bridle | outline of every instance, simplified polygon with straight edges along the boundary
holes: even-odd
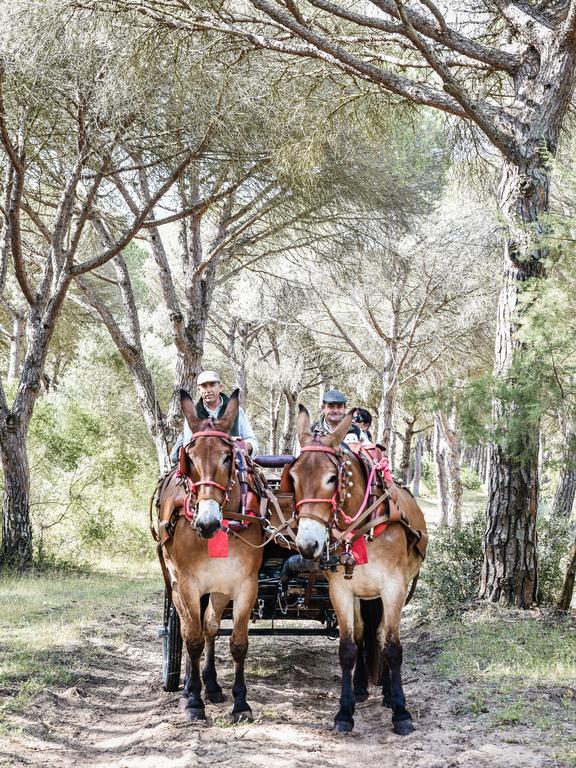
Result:
[[[214,437],[218,438],[231,447],[230,458],[231,456],[230,471],[230,476],[227,485],[225,486],[212,480],[201,480],[194,482],[189,476],[185,476],[186,490],[198,500],[198,489],[202,486],[209,486],[217,488],[223,493],[220,503],[222,509],[225,507],[229,499],[230,492],[234,485],[236,480],[235,464],[234,460],[235,446],[234,442],[228,433],[216,430],[203,430],[193,433],[189,442],[185,448],[187,454],[187,449],[194,444],[198,440],[210,437]]]
[[[330,498],[305,498],[295,503],[295,512],[299,519],[312,519],[331,529],[336,522],[339,513],[344,514],[342,507],[345,496],[342,498],[342,486],[343,464],[340,460],[341,452],[327,446],[319,445],[309,445],[301,448],[301,454],[307,452],[314,452],[326,454],[334,465],[338,474],[336,488],[333,494]],[[331,508],[331,513],[328,521],[311,512],[307,512],[299,513],[299,508],[304,504],[311,504],[309,503],[322,504],[328,504]]]

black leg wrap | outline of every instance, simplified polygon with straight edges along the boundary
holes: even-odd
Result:
[[[394,732],[400,735],[406,735],[413,730],[412,718],[405,705],[406,703],[401,680],[402,648],[399,642],[394,642],[388,641],[385,645],[383,651],[384,660],[389,670],[389,689],[390,703],[392,710],[392,719]],[[383,686],[383,698],[385,703],[386,697],[386,693],[385,686]]]

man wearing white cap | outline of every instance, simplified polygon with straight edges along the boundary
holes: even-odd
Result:
[[[222,385],[218,372],[208,370],[201,373],[198,378],[197,382],[200,398],[196,404],[196,409],[199,419],[205,419],[212,418],[217,419],[223,414],[229,399],[222,391]],[[239,408],[237,416],[231,431],[231,435],[242,438],[246,442],[249,454],[254,455],[258,452],[258,443],[244,409]],[[187,421],[185,419],[183,433],[179,436],[171,452],[171,460],[173,465],[177,464],[180,447],[190,441],[192,433]]]

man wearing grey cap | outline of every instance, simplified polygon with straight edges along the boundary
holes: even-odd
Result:
[[[197,415],[201,420],[210,418],[217,419],[224,413],[229,399],[222,391],[222,384],[218,373],[214,371],[204,371],[198,376],[197,383],[200,397],[196,404]],[[242,438],[246,442],[249,455],[255,455],[258,450],[258,442],[255,436],[245,411],[240,407],[231,430],[231,435]],[[193,433],[185,419],[183,432],[179,436],[171,452],[171,461],[174,466],[177,462],[181,445],[187,445]]]
[[[329,434],[333,432],[343,419],[347,412],[347,396],[339,390],[333,389],[326,392],[323,397],[320,419],[311,425],[311,429],[313,433],[324,434]],[[362,442],[362,437],[360,429],[353,423],[350,428],[347,436],[352,434],[356,437],[358,442]]]

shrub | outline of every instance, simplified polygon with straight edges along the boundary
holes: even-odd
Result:
[[[538,600],[540,604],[552,604],[556,602],[560,594],[565,573],[564,568],[564,560],[567,555],[573,538],[572,527],[570,520],[554,517],[538,517],[537,522],[538,550],[539,563],[538,568]]]
[[[477,597],[479,587],[483,557],[482,541],[485,528],[484,510],[478,509],[470,520],[459,527],[447,525],[441,525],[431,533],[427,557],[422,572],[422,589],[420,593],[420,602],[424,609],[440,615],[453,615],[458,613],[471,601]]]
[[[463,464],[460,469],[461,482],[465,489],[475,491],[481,490],[482,485],[478,474],[471,468]]]

